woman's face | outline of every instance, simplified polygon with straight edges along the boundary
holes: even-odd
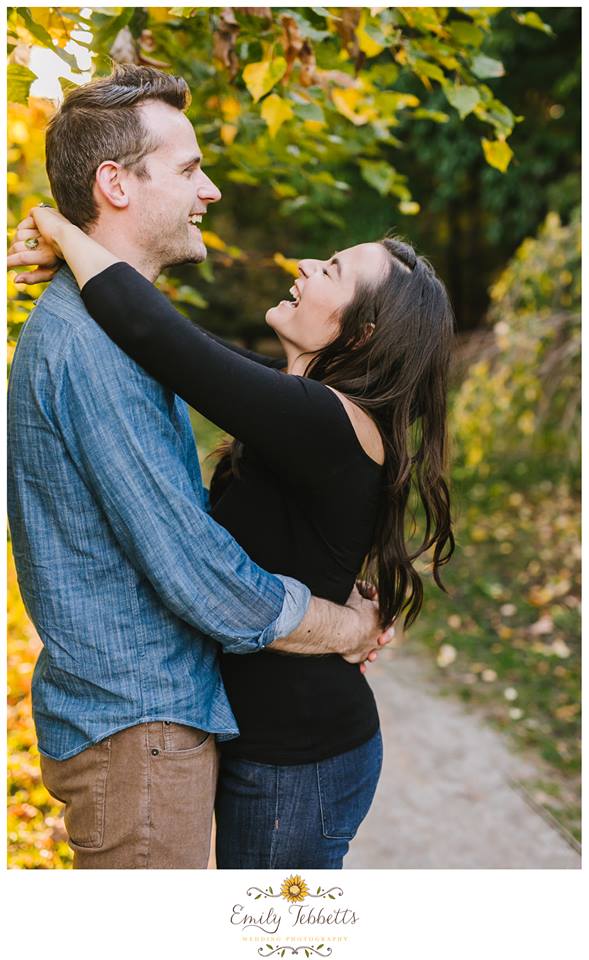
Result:
[[[296,348],[302,353],[316,353],[332,341],[339,331],[339,317],[342,310],[352,299],[358,280],[375,285],[384,275],[391,257],[380,243],[364,243],[343,250],[328,260],[303,259],[298,264],[300,275],[291,288],[292,300],[283,300],[266,312],[266,321],[274,330],[284,344]]]

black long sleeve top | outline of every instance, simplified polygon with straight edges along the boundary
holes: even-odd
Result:
[[[243,444],[237,476],[220,463],[211,483],[211,512],[262,568],[299,579],[317,596],[339,603],[346,602],[372,541],[382,486],[382,467],[364,451],[338,395],[320,382],[280,372],[278,362],[228,345],[211,336],[176,311],[163,294],[131,266],[119,261],[92,278],[83,288],[82,297],[89,312],[110,337],[146,371]],[[225,754],[264,763],[287,764],[314,762],[352,749],[371,738],[378,728],[378,716],[372,691],[358,667],[337,655],[292,655],[266,650],[246,656],[223,654],[220,658],[222,677],[241,732],[238,738],[221,745]]]

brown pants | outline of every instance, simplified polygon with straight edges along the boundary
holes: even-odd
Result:
[[[41,767],[44,784],[53,796],[65,804],[65,824],[74,854],[74,869],[206,869],[209,855],[212,817],[218,769],[218,755],[214,735],[195,728],[166,721],[156,721],[137,725],[121,731],[67,760],[57,761],[41,755]]]

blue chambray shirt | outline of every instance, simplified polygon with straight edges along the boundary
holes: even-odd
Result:
[[[41,753],[63,760],[121,729],[143,722],[165,719],[198,727],[228,740],[239,733],[217,668],[220,649],[247,655],[298,627],[310,600],[309,589],[297,581],[267,573],[252,562],[228,532],[207,515],[205,495],[187,409],[180,399],[153,380],[109,339],[87,313],[70,270],[64,266],[42,295],[19,337],[10,376],[8,406],[8,510],[17,574],[25,605],[43,643],[32,684],[33,713]]]

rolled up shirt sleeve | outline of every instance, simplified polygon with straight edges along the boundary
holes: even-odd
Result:
[[[109,341],[99,365],[91,343],[81,337],[73,337],[55,377],[53,402],[68,451],[104,511],[105,521],[135,568],[146,577],[162,601],[177,616],[221,644],[227,652],[244,654],[260,650],[272,641],[293,631],[304,618],[310,599],[310,590],[298,581],[266,572],[253,562],[232,536],[207,514],[200,479],[191,475],[186,458],[187,411],[182,401],[149,377],[133,362],[120,364],[120,350]]]

